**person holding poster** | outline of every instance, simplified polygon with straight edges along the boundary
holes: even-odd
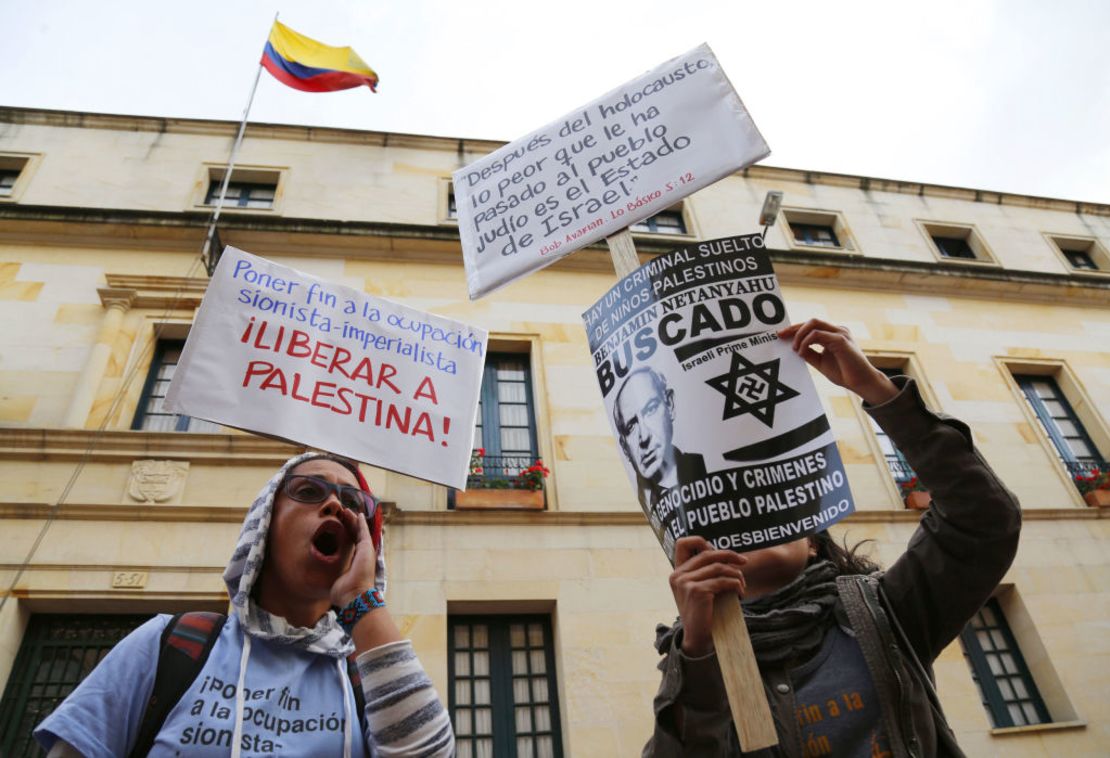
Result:
[[[167,628],[170,616],[157,615],[118,644],[68,698],[36,728],[35,737],[49,756],[262,756],[453,756],[454,739],[448,715],[408,641],[403,639],[386,606],[381,512],[356,464],[330,454],[308,453],[290,459],[266,484],[248,510],[239,539],[223,575],[233,608],[222,628],[216,623],[200,634],[200,619]],[[153,717],[173,646],[200,660],[175,690],[183,694]],[[207,642],[207,659],[196,653]],[[357,666],[357,678],[349,669],[349,662]]]
[[[993,592],[1016,554],[1021,520],[1019,504],[976,451],[967,425],[927,410],[911,377],[888,378],[870,364],[845,328],[815,319],[780,330],[779,336],[829,380],[861,396],[865,408],[897,445],[934,497],[905,553],[884,573],[871,562],[836,544],[827,532],[745,553],[716,549],[702,536],[677,539],[670,583],[680,615],[673,627],[658,626],[656,647],[662,655],[662,683],[654,701],[655,729],[643,752],[644,757],[741,756],[711,635],[714,600],[719,593],[739,593],[751,640],[778,733],[779,745],[762,754],[781,756],[963,756],[945,719],[932,685],[931,664]]]

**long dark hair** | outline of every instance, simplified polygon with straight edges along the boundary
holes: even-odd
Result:
[[[868,574],[878,571],[881,567],[869,558],[859,553],[861,547],[872,540],[861,540],[849,548],[845,537],[845,544],[838,544],[827,530],[815,534],[810,538],[818,551],[814,560],[827,560],[833,563],[839,574],[845,575]]]

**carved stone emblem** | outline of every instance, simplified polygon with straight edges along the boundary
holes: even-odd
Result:
[[[179,497],[189,469],[189,462],[147,459],[133,461],[127,489],[127,493],[132,500],[149,504],[169,502]]]

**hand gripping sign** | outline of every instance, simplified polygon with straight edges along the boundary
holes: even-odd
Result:
[[[503,147],[454,173],[453,183],[470,298],[475,299],[675,204],[682,198],[769,154],[769,149],[709,47],[703,44],[546,126]]]
[[[594,365],[609,420],[644,513],[672,562],[674,541],[687,534],[701,535],[719,548],[748,551],[796,540],[828,527],[853,511],[853,502],[836,444],[806,365],[774,331],[789,324],[779,287],[760,235],[746,235],[698,243],[658,257],[626,276],[584,314]]]
[[[369,295],[228,247],[208,287],[165,399],[169,410],[315,447],[426,480],[465,489],[487,339],[487,331]]]

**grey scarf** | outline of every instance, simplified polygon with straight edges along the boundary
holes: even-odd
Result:
[[[805,660],[819,649],[827,630],[835,621],[833,610],[837,600],[836,579],[839,571],[830,561],[822,560],[811,564],[791,583],[771,594],[742,604],[744,615],[757,661],[761,664],[775,664],[790,660]]]

